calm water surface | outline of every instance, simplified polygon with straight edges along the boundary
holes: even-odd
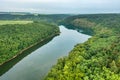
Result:
[[[63,57],[63,56],[67,56],[68,54],[74,47],[77,43],[82,43],[88,40],[89,37],[90,39],[90,36],[85,34],[80,33],[75,30],[72,30],[68,29],[61,25],[62,26],[59,26],[61,33],[59,36],[57,36],[51,40],[51,41],[34,51],[30,54],[24,58],[15,65],[9,70],[1,76],[0,75],[0,80],[42,80],[44,77],[48,72],[52,66],[53,65],[57,62],[57,59]]]

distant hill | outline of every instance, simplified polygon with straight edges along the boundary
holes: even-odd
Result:
[[[68,16],[72,16],[71,15],[63,14],[42,14],[32,13],[18,12],[0,12],[0,20],[28,20],[41,21],[53,22],[54,23],[59,22],[64,19],[68,17]]]

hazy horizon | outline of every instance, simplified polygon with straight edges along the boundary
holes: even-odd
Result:
[[[47,14],[97,14],[102,13],[100,14],[109,13],[120,13],[120,4],[119,6],[120,1],[118,0],[89,0],[91,1],[87,0],[59,0],[61,1],[55,0],[22,0],[18,1],[14,0],[1,0],[0,3],[0,12],[28,12],[32,13]]]

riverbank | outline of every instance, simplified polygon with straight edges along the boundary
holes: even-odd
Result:
[[[37,43],[29,48],[25,50],[20,54],[15,57],[7,62],[6,62],[0,66],[0,76],[1,76],[11,69],[11,68],[21,61],[23,59],[29,55],[33,52],[40,47],[41,47],[46,44],[50,41],[56,36],[57,36],[57,34],[55,35],[52,37],[52,36],[43,40],[42,42],[41,40],[39,44],[39,41],[37,45]],[[59,35],[59,34],[58,33],[58,35]]]
[[[47,40],[56,36],[60,34],[61,33],[57,33],[55,34],[50,36],[44,39],[40,40],[40,41],[33,44],[26,48],[24,48],[24,49],[17,53],[18,54],[14,56],[10,59],[0,64],[0,66],[1,66],[7,63],[13,59],[17,57],[19,57],[19,55],[23,53],[25,51],[29,49],[34,46],[36,46],[36,45],[41,43]]]

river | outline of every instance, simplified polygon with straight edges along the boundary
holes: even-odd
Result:
[[[75,30],[65,28],[62,24],[61,26],[59,26],[61,34],[55,37],[50,41],[46,44],[45,44],[34,51],[32,52],[28,55],[18,62],[7,71],[5,73],[0,76],[0,80],[42,80],[44,77],[48,72],[52,66],[53,65],[58,61],[56,60],[64,56],[67,56],[69,52],[73,49],[76,44],[81,43],[82,43],[88,40],[91,36],[84,34],[80,33]],[[6,65],[5,67],[7,67]]]

